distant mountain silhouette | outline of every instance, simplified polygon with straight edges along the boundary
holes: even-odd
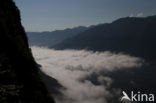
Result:
[[[0,103],[54,103],[54,99],[52,98],[50,94],[47,90],[44,83],[43,82],[39,73],[38,67],[32,55],[31,51],[28,46],[28,42],[25,31],[21,24],[20,14],[18,9],[13,1],[14,0],[1,0],[0,3]],[[53,78],[53,80],[51,79],[54,83],[58,84]],[[43,72],[41,76],[46,76]],[[49,76],[45,78],[49,79]]]
[[[86,49],[96,51],[103,51],[122,52],[127,53],[132,55],[142,57],[148,59],[156,59],[156,28],[155,30],[156,24],[156,16],[150,16],[148,17],[141,18],[133,17],[128,17],[119,19],[111,23],[106,24],[102,24],[89,29],[83,32],[78,35],[71,38],[69,38],[65,40],[61,43],[51,47],[51,48],[60,49]]]
[[[50,32],[27,32],[27,33],[29,40],[29,44],[32,46],[41,46],[50,47],[56,44],[60,43],[64,40],[70,37],[71,37],[75,36],[84,31],[88,29],[89,28],[82,26],[78,26],[80,27],[70,28],[72,29],[58,30]]]

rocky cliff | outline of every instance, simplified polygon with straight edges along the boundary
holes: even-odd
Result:
[[[54,103],[54,101],[51,97],[47,91],[43,82],[38,72],[38,68],[31,53],[31,51],[28,46],[28,42],[24,29],[21,24],[20,14],[18,9],[15,5],[15,3],[11,0],[1,0],[0,3],[0,103]]]

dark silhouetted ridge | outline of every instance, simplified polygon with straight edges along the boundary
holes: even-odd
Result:
[[[40,76],[38,72],[38,68],[35,62],[30,49],[29,50],[27,38],[24,30],[21,24],[20,15],[18,8],[17,8],[12,0],[1,0],[0,3],[0,103],[54,103],[54,101],[51,97],[47,91],[43,82],[42,81]]]
[[[96,51],[107,51],[118,52],[122,52],[135,56],[142,57],[146,59],[156,59],[156,47],[155,49],[156,43],[156,28],[155,30],[156,24],[156,16],[151,16],[147,17],[140,18],[134,17],[128,17],[119,19],[111,23],[107,24],[102,24],[89,29],[85,31],[74,37],[67,39],[63,42],[52,47],[52,48],[59,49],[86,49]]]

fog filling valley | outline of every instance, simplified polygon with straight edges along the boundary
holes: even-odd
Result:
[[[114,81],[113,80],[113,79],[108,76],[104,75],[104,73],[107,73],[120,70],[123,69],[142,69],[140,68],[143,64],[143,60],[140,58],[135,57],[120,53],[117,54],[109,52],[110,51],[104,52],[94,52],[83,50],[55,50],[46,48],[36,47],[31,47],[32,49],[33,54],[37,62],[37,63],[42,65],[41,70],[47,74],[48,75],[56,79],[65,89],[61,89],[60,91],[63,95],[62,100],[58,97],[54,97],[56,101],[56,103],[108,103],[107,99],[113,96],[113,93],[108,89]],[[98,85],[94,83],[89,79],[87,78],[92,78],[93,74],[97,76],[97,79]],[[116,93],[120,92],[120,90],[116,90]]]

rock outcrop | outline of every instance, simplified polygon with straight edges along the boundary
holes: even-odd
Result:
[[[38,67],[33,57],[30,48],[29,50],[28,42],[24,29],[21,24],[20,14],[18,9],[15,5],[15,3],[11,0],[1,0],[0,3],[0,103],[54,103],[53,99],[48,92],[43,82],[42,81],[41,77],[38,72]]]

